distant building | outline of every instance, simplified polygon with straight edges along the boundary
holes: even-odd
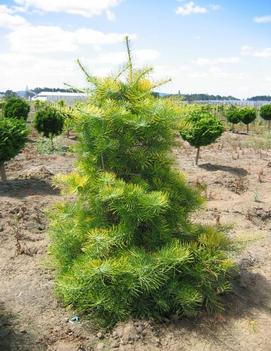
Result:
[[[38,100],[42,101],[55,102],[60,101],[62,100],[68,104],[72,104],[77,101],[84,101],[86,100],[88,95],[83,93],[63,92],[51,92],[43,91],[33,97],[32,100]]]

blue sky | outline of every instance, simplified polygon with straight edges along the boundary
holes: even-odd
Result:
[[[80,58],[90,71],[98,75],[105,75],[117,69],[125,60],[123,39],[126,33],[131,37],[134,60],[138,66],[149,65],[154,66],[154,79],[171,77],[173,81],[162,88],[164,92],[206,93],[237,96],[242,98],[254,95],[271,95],[271,0],[197,0],[193,1],[179,0],[18,0],[0,1],[0,90],[13,89],[24,89],[27,85],[31,88],[38,86],[63,87],[63,81],[79,87],[84,85],[83,78],[75,62],[75,58]]]

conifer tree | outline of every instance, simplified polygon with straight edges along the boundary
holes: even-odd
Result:
[[[27,101],[21,98],[15,96],[13,97],[8,97],[4,105],[3,114],[4,117],[7,118],[21,119],[25,121],[27,120],[30,109],[30,106]]]
[[[64,116],[62,112],[58,109],[52,105],[44,105],[44,106],[38,109],[35,116],[34,122],[34,126],[37,130],[40,133],[45,137],[50,139],[51,143],[51,147],[53,151],[54,147],[53,138],[59,135],[63,132],[64,124]]]
[[[232,128],[231,129],[233,133],[235,131],[235,127],[233,127],[241,121],[239,111],[237,107],[233,105],[231,105],[225,112],[227,121],[232,124]]]
[[[199,156],[201,147],[209,145],[213,143],[223,134],[224,128],[218,117],[203,109],[196,107],[192,109],[186,118],[187,123],[183,123],[180,133],[183,139],[187,141],[193,146],[197,148],[195,164],[198,165]]]
[[[257,116],[256,109],[253,107],[240,107],[238,112],[240,116],[240,120],[247,126],[247,135],[249,132],[249,124],[251,123],[255,120]]]
[[[5,163],[16,156],[20,152],[24,146],[27,140],[28,131],[26,125],[26,124],[23,120],[8,118],[0,118],[0,177],[4,183],[7,179],[5,168]]]
[[[77,151],[78,161],[76,170],[70,175],[59,177],[57,183],[62,186],[64,193],[72,195],[71,200],[58,204],[52,209],[50,223],[50,253],[57,269],[56,288],[59,295],[67,305],[71,305],[79,311],[89,314],[106,326],[130,317],[160,317],[173,313],[189,316],[194,315],[200,307],[221,308],[220,295],[229,289],[229,274],[233,265],[227,254],[230,244],[224,234],[217,229],[194,224],[189,220],[191,212],[199,207],[202,201],[197,191],[189,186],[176,167],[171,152],[175,143],[179,114],[179,110],[170,100],[154,98],[151,91],[164,82],[154,83],[148,78],[151,68],[137,70],[133,67],[129,43],[127,38],[128,64],[115,76],[100,78],[92,76],[81,66],[93,88],[88,102],[77,111],[75,118],[78,137]]]
[[[270,133],[271,129],[271,104],[269,104],[261,106],[260,111],[260,115],[263,119],[268,121],[268,129]]]

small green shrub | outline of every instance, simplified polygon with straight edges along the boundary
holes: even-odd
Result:
[[[269,104],[261,106],[260,111],[260,115],[263,119],[268,121],[268,128],[270,132],[271,126],[271,104]]]
[[[227,109],[226,109],[225,113],[227,121],[232,124],[232,131],[234,131],[234,125],[240,123],[241,120],[240,117],[239,111],[237,107],[235,106],[231,106]]]
[[[47,138],[50,138],[53,149],[53,139],[54,137],[59,135],[63,132],[64,124],[64,117],[62,113],[57,109],[53,106],[49,105],[41,108],[37,111],[35,117],[34,121],[34,125],[38,132]]]
[[[74,111],[72,107],[71,106],[67,106],[63,100],[61,100],[56,104],[56,108],[62,113],[64,120],[64,129],[66,133],[66,135],[69,139],[70,133],[70,132],[73,128],[74,122]]]
[[[147,78],[151,69],[134,70],[130,59],[127,68],[117,75],[99,79],[87,74],[88,81],[94,85],[88,104],[82,105],[76,114],[77,145],[78,161],[76,170],[71,174],[58,179],[65,193],[72,194],[72,198],[55,206],[51,211],[50,222],[50,253],[57,271],[56,290],[66,304],[94,317],[104,325],[111,325],[118,321],[133,317],[160,318],[176,312],[179,316],[194,316],[203,305],[209,310],[222,307],[219,296],[230,289],[229,276],[233,265],[227,253],[231,245],[224,233],[214,228],[192,224],[189,215],[203,203],[198,191],[190,187],[175,166],[171,152],[175,142],[180,110],[170,100],[154,98],[151,91],[162,83],[153,83]]]
[[[5,100],[3,99],[1,99],[0,102],[0,108],[1,112],[3,112],[5,104]]]
[[[6,100],[6,101],[4,105],[3,114],[4,118],[22,119],[26,122],[30,109],[30,105],[24,100],[20,98],[16,97],[11,97]]]
[[[26,142],[28,133],[25,122],[19,120],[3,118],[0,118],[0,170],[2,181],[6,181],[6,176],[5,172],[4,163],[8,161],[17,155],[24,146]]]
[[[222,135],[224,128],[218,117],[215,116],[207,112],[202,111],[198,109],[193,111],[192,111],[190,115],[186,118],[186,122],[180,132],[183,139],[189,142],[189,144],[197,148],[196,160],[195,163],[198,164],[199,154],[201,146],[206,146],[212,144],[216,139]]]
[[[240,117],[240,121],[246,125],[247,127],[247,134],[249,131],[249,124],[253,122],[256,118],[257,116],[256,109],[252,107],[240,107],[238,113]]]
[[[35,99],[33,103],[35,112],[36,112],[41,109],[46,108],[47,105],[48,107],[48,102],[40,100],[37,99],[36,101]]]

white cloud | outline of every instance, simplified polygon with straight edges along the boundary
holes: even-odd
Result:
[[[7,35],[8,42],[9,42],[11,51],[21,53],[42,53],[47,54],[59,52],[75,52],[82,45],[101,46],[119,43],[124,41],[125,33],[105,33],[88,28],[83,28],[73,31],[65,30],[57,26],[40,26],[26,25],[14,30]],[[131,33],[130,37],[135,40],[135,35]]]
[[[95,75],[104,76],[116,71],[117,66],[127,61],[127,53],[123,52],[109,53],[105,51],[103,55],[98,55],[94,52],[80,51],[80,54],[75,56],[66,54],[62,55],[41,55],[38,53],[33,53],[22,52],[19,54],[15,52],[0,54],[0,74],[1,78],[0,85],[0,91],[10,88],[19,90],[24,88],[27,84],[31,88],[38,86],[62,87],[64,82],[68,83],[75,86],[85,86],[84,76],[76,64],[75,59],[78,55],[83,65],[88,67],[90,72]],[[145,49],[143,50],[133,50],[134,61],[137,65],[141,65],[150,61],[158,57],[158,51]]]
[[[22,17],[14,14],[12,10],[6,6],[4,5],[0,5],[0,27],[7,28],[12,28],[16,26],[20,26],[28,24],[27,23],[27,21]]]
[[[191,73],[188,75],[190,78],[197,79],[207,78],[208,76],[209,75],[205,72],[194,72],[192,73]]]
[[[254,49],[252,49],[254,48],[248,45],[243,45],[241,48],[241,55],[246,56],[248,56],[252,54]]]
[[[132,52],[132,55],[137,63],[139,64],[153,61],[159,58],[160,54],[157,50],[149,49],[143,49],[139,50],[134,50],[134,52]]]
[[[239,80],[243,80],[247,78],[247,75],[243,73],[227,71],[224,70],[219,67],[215,66],[213,66],[209,68],[209,75],[210,75],[215,79],[221,79],[221,78],[233,81]]]
[[[246,78],[246,75],[242,73],[235,73],[230,71],[226,71],[220,67],[216,66],[209,66],[208,68],[204,67],[204,70],[199,70],[195,71],[195,69],[192,69],[188,72],[187,77],[198,80],[200,81],[204,79],[206,83],[206,78],[208,78],[210,83],[212,84],[213,83],[214,84],[216,80],[218,80],[222,79],[226,81],[231,81],[242,80]]]
[[[260,58],[271,58],[271,48],[266,48],[259,50],[247,45],[245,45],[241,47],[241,55],[246,56],[250,56]]]
[[[114,13],[112,11],[108,10],[106,11],[106,15],[109,21],[115,21],[116,17]]]
[[[101,55],[97,57],[97,61],[103,64],[119,65],[122,64],[127,61],[127,53],[124,51],[119,51],[117,52],[108,52]],[[159,57],[159,53],[157,50],[147,49],[143,49],[139,50],[134,50],[132,51],[132,55],[133,59],[136,64],[141,65],[155,60]]]
[[[63,82],[67,82],[75,85],[82,86],[84,81],[75,62],[76,57],[82,58],[87,57],[86,63],[94,74],[107,74],[114,69],[111,61],[106,65],[99,61],[99,56],[103,51],[103,47],[107,45],[115,45],[120,44],[124,46],[124,39],[127,34],[130,39],[136,40],[136,35],[128,33],[107,33],[90,28],[80,28],[75,30],[69,29],[65,29],[57,25],[45,26],[47,25],[35,25],[30,23],[20,16],[16,15],[18,8],[10,8],[0,5],[0,27],[3,26],[9,30],[1,38],[5,52],[1,46],[0,53],[0,72],[1,80],[0,85],[0,90],[4,90],[9,88],[16,89],[22,89],[27,83],[30,87],[41,86],[62,86]],[[146,50],[141,52],[139,50],[135,55],[140,62],[140,54],[146,57],[146,62],[154,57],[154,52]],[[112,21],[114,16],[109,9],[105,12]],[[28,10],[25,8],[20,8],[21,13]]]
[[[62,12],[71,14],[80,15],[86,17],[91,17],[101,15],[102,13],[106,13],[108,18],[112,20],[114,16],[110,10],[110,9],[119,5],[122,0],[14,0],[20,6],[29,9],[33,8],[45,12]]]
[[[270,23],[271,23],[271,15],[268,15],[264,16],[258,16],[253,18],[255,19],[253,19],[255,23],[263,24]]]
[[[62,87],[64,82],[78,84],[80,87],[83,83],[82,75],[79,72],[79,70],[74,61],[69,58],[54,59],[25,54],[9,53],[4,54],[0,54],[0,73],[1,79],[0,86],[0,90],[4,90],[10,88],[17,90],[24,89],[27,84],[32,88],[37,86]]]
[[[19,53],[46,53],[50,54],[56,52],[71,52],[75,51],[78,47],[74,39],[74,33],[66,31],[59,27],[55,26],[35,26],[30,25],[22,27],[20,30],[15,30],[7,35],[7,38],[9,42],[11,51]]]
[[[195,5],[197,4],[193,1],[188,2],[183,6],[179,6],[176,10],[176,13],[177,15],[186,16],[193,14],[205,14],[211,11],[218,11],[222,9],[223,8],[219,5],[217,4],[213,4],[203,7],[204,6]],[[185,0],[176,0],[179,2],[183,2],[187,0]]]
[[[206,58],[198,58],[192,62],[195,64],[201,66],[219,65],[228,64],[235,64],[240,62],[240,58],[238,57],[223,57],[219,58],[212,59]]]
[[[271,58],[271,48],[266,48],[264,49],[259,51],[255,51],[254,54],[255,57],[266,58]]]
[[[0,73],[1,79],[0,86],[0,90],[4,90],[9,88],[16,89],[21,89],[28,85],[31,87],[40,86],[49,86],[53,87],[62,86],[64,81],[76,86],[82,86],[84,81],[83,76],[75,63],[75,60],[78,56],[82,61],[90,70],[93,74],[104,75],[116,70],[116,66],[127,61],[127,55],[125,51],[108,52],[108,49],[104,51],[104,46],[109,45],[118,45],[124,46],[124,38],[127,33],[106,33],[89,28],[80,28],[74,31],[64,29],[58,26],[53,26],[33,25],[29,23],[25,23],[19,27],[15,27],[2,37],[9,50],[0,55]],[[139,65],[150,62],[158,58],[160,52],[150,49],[134,50],[132,52],[135,63]],[[136,39],[136,34],[128,34],[131,39]]]
[[[197,5],[192,1],[190,2],[189,2],[183,6],[179,6],[176,10],[176,13],[177,15],[186,16],[193,14],[204,14],[208,12],[208,8],[199,6]]]
[[[136,35],[135,34],[123,33],[105,33],[95,30],[88,28],[83,28],[78,30],[74,32],[69,32],[74,34],[74,38],[75,40],[78,44],[91,45],[99,45],[97,46],[104,45],[115,44],[120,42],[124,42],[124,39],[127,34],[131,40],[135,40],[136,39]]]
[[[212,4],[208,7],[213,11],[218,11],[222,9],[222,6],[217,4]]]

